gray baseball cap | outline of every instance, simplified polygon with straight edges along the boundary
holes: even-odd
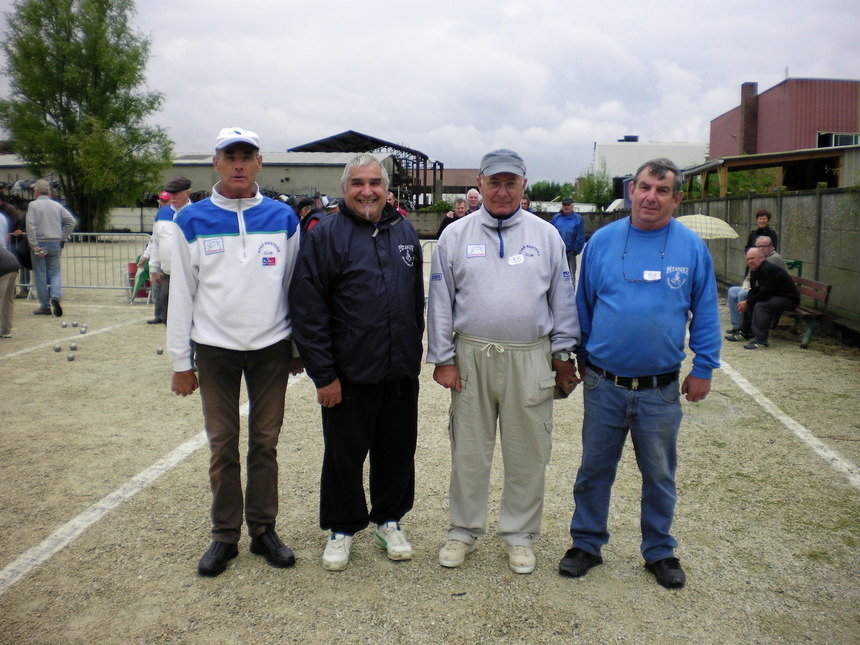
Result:
[[[518,153],[508,149],[499,149],[487,153],[482,159],[480,167],[480,174],[486,176],[502,173],[509,173],[521,176],[526,176],[526,168],[523,160]]]

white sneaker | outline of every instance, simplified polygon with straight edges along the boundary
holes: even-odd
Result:
[[[509,558],[509,565],[512,571],[519,574],[525,574],[532,573],[535,568],[535,557],[531,546],[506,544],[506,548]]]
[[[439,552],[439,561],[442,566],[451,568],[458,567],[463,564],[467,554],[475,550],[477,543],[468,544],[459,540],[449,539]]]
[[[397,561],[411,559],[413,555],[412,546],[408,541],[402,529],[396,521],[391,521],[378,525],[374,535],[374,544],[379,548],[387,551],[387,555],[389,559]]]
[[[340,533],[332,533],[326,544],[322,559],[322,565],[325,570],[336,571],[345,569],[348,565],[351,546],[353,538],[352,536]]]

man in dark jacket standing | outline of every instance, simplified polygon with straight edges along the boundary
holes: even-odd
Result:
[[[412,549],[398,522],[412,508],[414,493],[414,455],[417,437],[418,377],[422,353],[424,291],[420,242],[411,223],[386,202],[389,180],[383,165],[372,155],[359,155],[347,164],[341,181],[344,194],[339,211],[325,217],[304,238],[289,297],[294,306],[294,336],[308,373],[316,387],[322,415],[325,448],[321,479],[320,528],[331,531],[322,559],[324,570],[341,570],[347,567],[354,534],[375,523],[374,543],[393,560],[411,560]],[[363,484],[363,464],[369,452],[371,509],[368,513]]]
[[[763,349],[768,347],[768,337],[771,319],[783,311],[796,308],[800,300],[799,293],[791,277],[785,269],[766,261],[764,252],[759,248],[753,247],[747,250],[746,259],[750,272],[750,289],[747,299],[738,303],[738,310],[743,316],[740,331],[724,337],[730,341],[752,341],[744,345],[744,349]]]

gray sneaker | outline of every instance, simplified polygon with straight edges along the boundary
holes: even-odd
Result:
[[[467,555],[475,550],[477,543],[468,544],[459,540],[449,539],[439,552],[439,561],[442,566],[452,568],[458,567],[463,564]]]

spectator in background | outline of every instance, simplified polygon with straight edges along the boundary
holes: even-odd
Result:
[[[387,195],[387,202],[393,206],[398,212],[402,217],[407,217],[406,211],[400,207],[397,201],[393,192],[389,191]]]
[[[11,204],[5,201],[5,195],[0,194],[0,211],[7,220],[7,229],[9,237],[8,247],[11,252],[15,254],[20,266],[19,281],[22,286],[20,292],[12,297],[24,299],[29,295],[30,271],[32,267],[25,231],[26,225],[24,216]]]
[[[770,238],[773,244],[774,250],[778,249],[778,238],[777,234],[770,226],[772,215],[767,209],[760,209],[756,214],[756,219],[758,227],[750,232],[746,246],[746,250],[756,245],[756,239],[761,236],[766,236]]]
[[[585,244],[584,225],[581,216],[574,211],[572,198],[565,198],[562,202],[561,210],[551,218],[551,223],[559,232],[565,244],[572,284],[576,285],[576,269],[577,257],[582,251]]]
[[[745,349],[764,349],[769,346],[768,339],[771,320],[783,311],[796,308],[800,301],[800,295],[794,282],[786,270],[765,260],[765,251],[754,247],[747,250],[746,259],[750,272],[750,289],[746,300],[738,303],[738,309],[743,316],[740,331],[724,337],[731,342],[751,341],[744,346]]]
[[[162,313],[162,306],[160,298],[161,285],[150,279],[151,289],[151,299],[154,304],[154,318],[147,321],[147,324],[160,324],[163,322]],[[149,263],[153,245],[152,237],[141,255],[138,259],[137,270],[139,272],[147,268]],[[162,191],[157,198],[159,207],[153,223],[153,233],[155,229],[155,223],[158,219],[158,214],[170,203],[170,194],[166,191]]]
[[[176,177],[168,182],[162,195],[167,194],[170,202],[157,212],[150,243],[147,248],[149,252],[149,273],[152,284],[157,288],[155,314],[154,319],[146,322],[150,324],[166,323],[168,317],[170,278],[172,262],[172,256],[176,230],[172,225],[178,215],[190,202],[190,194],[191,181],[184,177]]]
[[[76,221],[73,215],[58,202],[51,199],[50,185],[47,180],[38,179],[33,186],[35,198],[29,205],[26,218],[26,228],[28,241],[31,251],[31,258],[40,307],[32,313],[39,315],[53,315],[59,318],[64,313],[61,305],[62,283],[60,259],[63,245],[75,228]]]
[[[453,213],[453,217],[443,217],[442,221],[437,231],[436,238],[438,240],[442,233],[449,225],[465,216],[467,213],[467,207],[466,198],[459,197],[454,199],[454,210],[450,212]]]
[[[481,205],[481,193],[477,189],[473,188],[466,192],[467,214],[478,211]]]
[[[11,338],[12,321],[13,315],[15,282],[18,272],[19,266],[15,252],[11,249],[9,230],[10,232],[11,220],[4,211],[0,215],[0,338]]]
[[[731,323],[731,327],[725,331],[728,334],[733,334],[740,331],[742,315],[738,309],[739,302],[746,300],[750,287],[750,277],[748,272],[741,286],[733,286],[728,288],[727,293],[727,300]],[[764,253],[767,261],[778,266],[787,271],[787,266],[782,256],[774,250],[772,241],[769,237],[762,235],[755,240],[755,247]]]
[[[530,199],[525,195],[521,198],[520,202],[521,204],[521,208],[525,211],[531,212],[530,209]]]
[[[321,209],[317,207],[315,199],[308,197],[299,200],[296,206],[296,210],[301,223],[301,231],[304,234],[311,230],[319,221],[324,215]]]

